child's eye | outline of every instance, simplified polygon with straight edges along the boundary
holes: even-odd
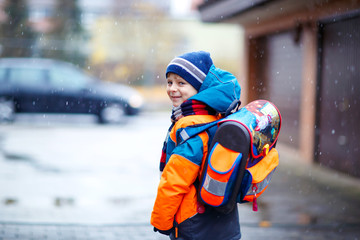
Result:
[[[179,82],[179,85],[185,85],[187,83],[183,82]]]
[[[172,85],[172,81],[168,80],[167,83],[167,85]]]

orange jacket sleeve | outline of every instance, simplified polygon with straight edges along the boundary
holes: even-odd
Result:
[[[189,191],[199,174],[200,168],[204,153],[203,140],[199,135],[193,138],[175,148],[168,162],[165,167],[161,177],[155,202],[151,218],[151,224],[155,227],[161,230],[170,230],[173,226],[174,218],[179,208],[184,197]]]

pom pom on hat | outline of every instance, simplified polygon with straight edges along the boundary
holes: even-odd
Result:
[[[167,67],[166,72],[166,76],[171,72],[177,74],[185,80],[190,84],[191,84],[198,92],[200,88],[213,63],[209,53],[204,51],[200,51],[196,52],[192,52],[184,54],[175,58],[171,61]]]

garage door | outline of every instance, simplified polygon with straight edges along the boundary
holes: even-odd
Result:
[[[321,66],[320,73],[321,73],[319,86],[321,90],[318,97],[319,113],[317,118],[320,128],[318,137],[317,160],[322,164],[356,176],[360,176],[360,88],[360,16],[353,16],[352,18],[342,19],[335,22],[324,23],[321,28],[322,44],[320,46]]]
[[[277,34],[264,37],[259,41],[264,47],[264,56],[258,66],[258,74],[260,78],[265,80],[265,86],[266,90],[261,92],[260,97],[268,99],[277,105],[282,115],[283,120],[281,132],[279,139],[281,142],[286,143],[295,148],[299,148],[299,129],[300,107],[302,72],[302,62],[303,48],[300,42],[295,42],[293,32],[284,32]]]

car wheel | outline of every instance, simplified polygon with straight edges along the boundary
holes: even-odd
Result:
[[[118,104],[109,104],[100,111],[99,118],[99,122],[102,123],[111,124],[120,123],[124,121],[125,115],[125,111],[122,105]]]
[[[15,110],[15,106],[13,100],[1,99],[0,100],[0,122],[9,121],[13,121],[14,119]]]

